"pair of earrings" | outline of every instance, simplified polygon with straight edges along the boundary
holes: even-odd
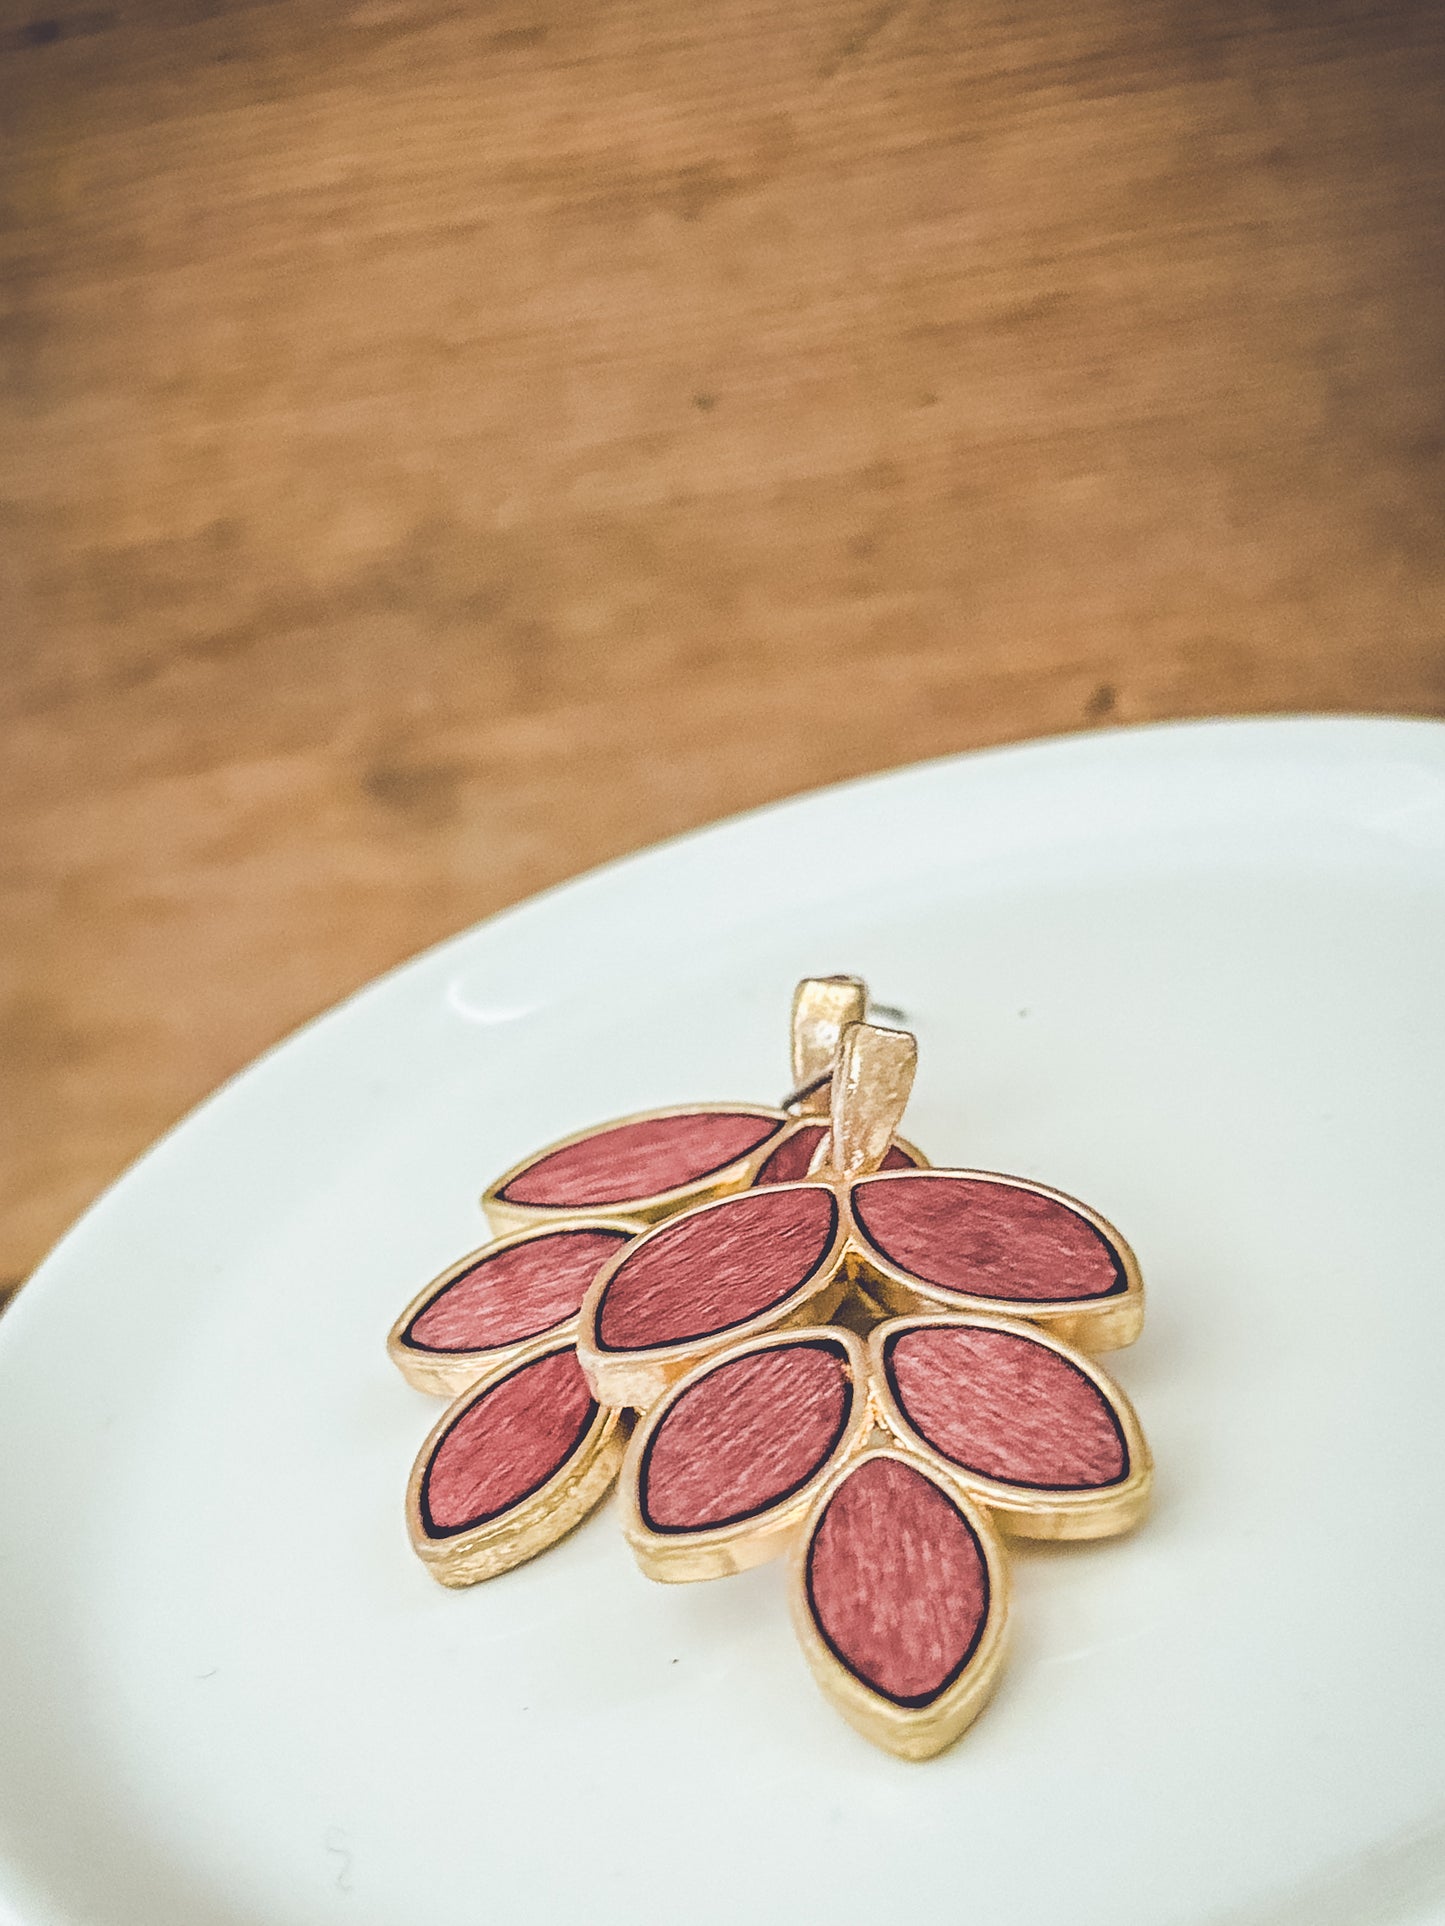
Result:
[[[1084,1539],[1127,1531],[1147,1508],[1153,1465],[1132,1406],[1087,1354],[1129,1344],[1143,1324],[1143,1285],[1130,1247],[1104,1219],[1074,1200],[1034,1182],[975,1170],[936,1170],[898,1132],[914,1076],[918,1046],[910,1033],[868,1023],[866,987],[855,977],[818,977],[797,986],[792,1025],[793,1090],[781,1106],[697,1105],[632,1116],[568,1138],[506,1171],[481,1199],[497,1237],[428,1284],[392,1328],[388,1350],[410,1383],[455,1399],[421,1447],[407,1490],[411,1544],[442,1584],[468,1586],[536,1556],[581,1522],[619,1476],[622,1529],[644,1573],[665,1582],[724,1577],[790,1549],[792,1614],[798,1639],[821,1687],[858,1731],[901,1756],[928,1757],[952,1741],[987,1702],[1002,1661],[1009,1581],[1002,1538]]]

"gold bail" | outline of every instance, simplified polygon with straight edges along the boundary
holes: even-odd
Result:
[[[789,1107],[799,1114],[828,1115],[830,1099],[829,1085],[844,1029],[866,1017],[868,994],[865,982],[851,974],[801,979],[795,990],[792,1009],[792,1065],[794,1090],[798,1093]]]
[[[916,1037],[907,1031],[871,1025],[860,1021],[847,1025],[841,1037],[831,1086],[830,1132],[820,1151],[830,1175],[850,1179],[868,1174],[880,1167],[904,1114],[916,1072],[918,1049]]]

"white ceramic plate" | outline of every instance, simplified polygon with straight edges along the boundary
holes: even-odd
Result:
[[[512,1926],[518,1922],[974,1922],[988,1926],[1373,1926],[1445,1919],[1445,1274],[1445,726],[1288,720],[1107,734],[944,762],[802,799],[656,850],[548,895],[423,957],[297,1036],[202,1108],[84,1218],[0,1325],[0,1916],[31,1926]],[[589,1120],[687,1098],[775,1099],[785,1081],[784,1012],[798,974],[859,970],[917,1026],[923,1065],[907,1128],[935,1159],[1036,1175],[1094,1202],[1136,1243],[1152,1294],[1146,1335],[1114,1365],[1145,1419],[1159,1465],[1157,1512],[1133,1540],[1018,1556],[1012,1661],[999,1697],[953,1752],[920,1767],[873,1752],[819,1698],[794,1647],[776,1567],[708,1586],[656,1587],[637,1574],[608,1508],[546,1558],[468,1594],[437,1589],[406,1549],[400,1504],[408,1463],[436,1408],[398,1379],[382,1351],[390,1319],[423,1280],[481,1237],[476,1191],[514,1158]]]

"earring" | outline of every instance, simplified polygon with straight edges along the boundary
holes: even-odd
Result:
[[[722,1577],[792,1548],[792,1612],[799,1639],[823,1691],[863,1734],[903,1756],[927,1757],[957,1736],[987,1701],[1002,1662],[1008,1578],[1001,1537],[1092,1538],[1129,1529],[1146,1509],[1153,1465],[1130,1403],[1085,1354],[1131,1342],[1143,1320],[1142,1282],[1130,1248],[1103,1218],[1045,1185],[975,1170],[931,1170],[896,1138],[917,1065],[914,1037],[861,1021],[863,987],[851,979],[811,979],[795,998],[794,1065],[801,1086],[779,1111],[659,1113],[772,1117],[774,1133],[728,1165],[672,1188],[715,1187],[671,1216],[574,1218],[505,1237],[428,1289],[397,1326],[411,1350],[463,1358],[474,1379],[428,1438],[411,1476],[407,1508],[414,1547],[443,1583],[470,1584],[532,1556],[580,1521],[622,1467],[622,1528],[643,1571],[666,1582]],[[773,1156],[808,1129],[807,1168],[785,1181],[764,1175]],[[649,1117],[568,1141],[587,1145]],[[531,1336],[519,1328],[571,1306]],[[619,1415],[642,1413],[629,1443]],[[543,1168],[557,1149],[517,1168]]]

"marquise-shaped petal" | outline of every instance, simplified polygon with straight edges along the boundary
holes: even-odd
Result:
[[[889,1446],[868,1451],[835,1471],[815,1500],[794,1564],[792,1599],[796,1631],[819,1684],[845,1717],[869,1739],[904,1757],[926,1758],[951,1742],[980,1711],[995,1683],[1002,1656],[1007,1580],[1001,1548],[985,1516],[938,1467]]]
[[[1036,1538],[1100,1537],[1128,1529],[1147,1507],[1153,1466],[1136,1417],[1124,1394],[1091,1361],[1062,1342],[1021,1321],[987,1317],[934,1317],[885,1323],[870,1338],[870,1353],[884,1421],[907,1447],[924,1456],[933,1456],[1012,1533]]]
[[[711,1578],[746,1569],[781,1552],[802,1523],[816,1487],[865,1434],[870,1423],[864,1346],[844,1329],[808,1328],[730,1348],[685,1377],[649,1412],[632,1436],[620,1483],[623,1530],[648,1576],[669,1582]]]
[[[440,1583],[465,1586],[496,1575],[536,1555],[568,1532],[599,1502],[615,1476],[624,1449],[616,1411],[598,1405],[580,1370],[572,1344],[565,1342],[541,1349],[484,1377],[446,1412],[419,1453],[408,1485],[407,1516],[413,1547]]]
[[[569,1334],[591,1280],[627,1240],[628,1232],[610,1223],[578,1220],[559,1228],[516,1233],[466,1256],[426,1287],[401,1315],[388,1338],[388,1351],[406,1378],[420,1389],[453,1396],[542,1336]]]
[[[842,1214],[836,1196],[825,1186],[808,1183],[750,1191],[699,1207],[640,1236],[604,1269],[589,1291],[578,1325],[578,1352],[595,1393],[607,1403],[647,1409],[676,1378],[732,1342],[830,1315],[844,1287]]]
[[[606,1216],[638,1224],[658,1221],[707,1198],[745,1187],[770,1147],[792,1121],[781,1110],[752,1106],[696,1105],[620,1119],[571,1136],[526,1159],[502,1175],[483,1196],[483,1206],[494,1228],[508,1230],[572,1215]]]
[[[900,1313],[933,1310],[995,1311],[1029,1318],[1094,1351],[1131,1343],[1143,1321],[1142,1283],[1132,1251],[1110,1224],[1077,1201],[1040,1184],[986,1172],[929,1170],[872,1175],[855,1183],[849,1196],[864,1279],[886,1307]]]
[[[798,1181],[807,1176],[814,1155],[828,1130],[824,1123],[803,1123],[784,1138],[766,1157],[753,1181],[755,1187]],[[889,1148],[880,1167],[888,1170],[926,1168],[926,1158],[913,1146],[897,1139]]]

